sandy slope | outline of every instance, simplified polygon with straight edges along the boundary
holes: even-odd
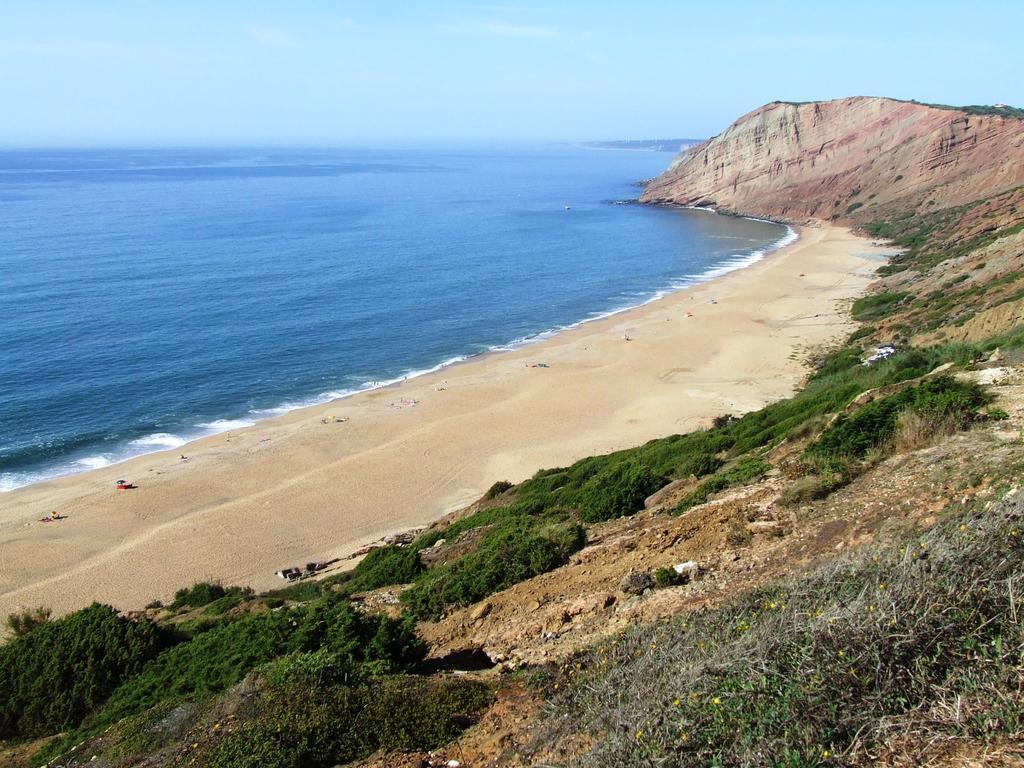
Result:
[[[877,263],[867,256],[872,247],[841,228],[805,229],[799,242],[751,267],[627,313],[595,322],[518,351],[492,355],[393,387],[289,414],[253,427],[207,438],[175,451],[141,457],[119,465],[0,495],[0,616],[22,606],[46,605],[65,613],[97,599],[130,609],[203,578],[264,588],[281,584],[273,574],[279,567],[338,556],[390,532],[424,523],[475,498],[496,479],[521,480],[541,468],[702,426],[715,414],[747,411],[790,393],[801,377],[800,351],[849,331],[844,302],[865,288]],[[135,491],[115,492],[113,482],[123,475],[140,485]],[[53,509],[69,517],[59,523],[37,521]],[[349,421],[322,423],[326,416]]]

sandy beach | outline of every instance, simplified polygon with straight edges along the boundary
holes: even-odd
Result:
[[[587,324],[515,351],[492,354],[390,387],[290,413],[247,428],[204,438],[181,448],[0,494],[0,616],[23,607],[46,605],[59,615],[97,601],[132,610],[203,578],[267,589],[282,584],[273,573],[282,567],[343,556],[387,534],[424,524],[475,499],[496,480],[519,481],[544,468],[704,426],[717,414],[746,412],[791,393],[804,375],[806,352],[849,332],[848,303],[871,282],[879,250],[840,227],[802,228],[800,240],[747,268],[630,311]],[[114,482],[123,476],[138,486],[134,491],[115,491]],[[66,518],[56,522],[40,522],[54,510]]]

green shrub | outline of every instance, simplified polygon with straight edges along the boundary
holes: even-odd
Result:
[[[665,484],[664,478],[657,476],[645,465],[635,461],[630,461],[617,464],[604,468],[587,481],[579,491],[578,502],[580,517],[587,522],[597,522],[635,513],[643,508],[645,499]]]
[[[326,599],[291,609],[248,615],[209,630],[164,652],[142,671],[117,689],[91,725],[98,728],[147,709],[162,701],[219,692],[238,682],[251,670],[286,654],[324,650],[356,672],[376,674],[407,669],[421,659],[425,650],[410,621],[363,614],[341,600]]]
[[[783,493],[779,501],[786,506],[795,506],[824,498],[842,485],[848,473],[837,471],[824,476],[814,475],[797,478]]]
[[[515,517],[543,515],[548,511],[544,503],[540,503],[536,499],[518,500],[509,507],[491,507],[454,521],[446,526],[433,529],[422,534],[413,542],[412,549],[418,552],[430,547],[442,539],[454,541],[467,531],[486,526],[502,525]],[[559,511],[559,517],[563,516]]]
[[[295,652],[278,658],[257,669],[258,673],[268,684],[280,686],[291,684],[295,685],[312,686],[346,684],[355,678],[355,671],[348,659],[321,647],[321,649],[309,652]]]
[[[847,370],[861,362],[863,355],[862,347],[850,345],[831,352],[819,363],[811,377],[811,381],[822,379]],[[852,335],[850,341],[854,340]]]
[[[12,635],[16,637],[21,637],[27,634],[35,628],[50,621],[52,614],[51,610],[45,607],[41,606],[33,609],[28,609],[8,615],[5,623]]]
[[[225,596],[225,589],[221,585],[203,581],[195,584],[189,588],[182,588],[175,593],[173,601],[169,607],[173,609],[184,607],[196,608],[207,605]]]
[[[244,596],[238,593],[231,593],[223,596],[213,601],[206,605],[203,611],[204,615],[217,616],[223,615],[243,602]]]
[[[264,595],[276,599],[298,602],[310,602],[323,597],[325,581],[316,581],[306,579],[279,589],[270,590]]]
[[[94,604],[87,608],[55,621],[41,624],[28,633],[0,647],[0,738],[41,736],[75,726],[90,712],[103,703],[121,682],[137,673],[164,648],[165,643],[154,624],[146,620],[136,622],[121,617],[111,607]]]
[[[529,517],[514,517],[506,523],[488,532],[475,551],[450,563],[430,570],[409,590],[401,596],[415,615],[421,618],[437,618],[452,606],[465,606],[523,580],[548,571],[562,564],[585,543],[585,534],[581,526],[569,521],[550,521],[541,523]]]
[[[961,427],[976,415],[977,409],[987,401],[986,395],[977,385],[961,382],[947,376],[939,376],[922,382],[890,396],[873,401],[852,412],[840,415],[806,451],[806,457],[825,471],[831,471],[844,459],[862,459],[870,450],[880,447],[893,436],[901,412],[908,409],[920,415],[938,416],[955,420]]]
[[[655,584],[657,588],[664,588],[681,584],[684,580],[676,571],[672,566],[664,566],[656,569],[654,573]]]
[[[260,693],[252,705],[256,713],[233,732],[209,744],[208,768],[320,768],[349,763],[379,751],[425,751],[437,749],[456,737],[490,702],[490,690],[480,682],[460,678],[432,679],[408,677],[388,677],[377,681],[371,686],[310,685],[306,679],[278,684]]]
[[[350,591],[367,591],[389,585],[410,583],[415,580],[424,569],[417,549],[413,547],[400,547],[393,545],[387,545],[370,551],[355,568],[348,583]]]
[[[497,481],[489,488],[483,496],[484,500],[492,500],[514,487],[514,485],[507,481]]]
[[[847,342],[851,343],[870,336],[875,333],[877,329],[873,326],[867,325],[850,334]]]
[[[884,292],[860,298],[855,301],[852,307],[852,316],[855,320],[862,321],[872,320],[884,317],[892,313],[897,307],[909,294],[904,292]]]
[[[1004,409],[996,407],[996,408],[988,408],[985,414],[988,419],[994,421],[1002,421],[1010,418],[1009,414]]]
[[[677,476],[683,478],[690,476],[701,477],[714,473],[725,463],[713,453],[703,452],[696,452],[696,453],[683,459],[679,464],[674,473]]]

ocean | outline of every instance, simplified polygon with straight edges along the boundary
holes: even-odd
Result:
[[[141,453],[176,448],[187,441],[431,370],[472,356],[528,343],[751,263],[792,234],[782,225],[697,211],[629,205],[640,192],[635,182],[663,171],[672,156],[666,153],[542,146],[409,149],[284,150],[280,149],[0,151],[0,491],[113,463]]]

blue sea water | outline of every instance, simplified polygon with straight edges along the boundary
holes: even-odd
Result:
[[[663,171],[671,156],[652,152],[597,151],[565,147],[475,148],[418,150],[109,150],[0,152],[0,490],[107,464],[346,394],[486,351],[521,344],[582,321],[617,311],[755,259],[788,234],[782,225],[692,211],[621,204],[640,192],[632,183]]]

